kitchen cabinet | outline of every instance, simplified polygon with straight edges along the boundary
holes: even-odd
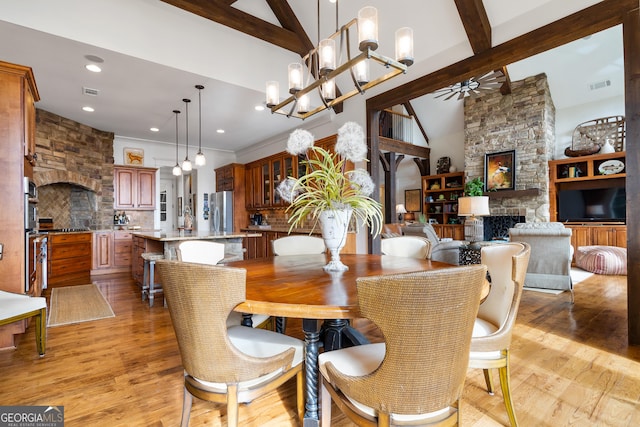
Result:
[[[131,270],[132,250],[132,236],[131,232],[122,230],[114,231],[99,231],[93,233],[93,260],[91,274],[109,274],[114,273],[127,272]]]
[[[292,177],[297,178],[299,173],[299,163],[297,157],[286,153],[281,153],[250,163],[246,165],[246,209],[251,210],[279,207],[283,207],[286,203],[281,198],[277,192],[277,187],[282,181],[288,177]]]
[[[73,232],[69,233],[48,233],[48,286],[64,286],[90,283],[90,275],[92,264],[92,233],[88,232]]]
[[[132,240],[132,254],[131,265],[132,275],[136,283],[141,286],[143,282],[144,262],[143,258],[140,256],[144,253],[150,252],[163,253],[164,251],[164,246],[162,242],[156,241],[133,235]]]
[[[216,181],[216,191],[231,191],[233,194],[233,231],[237,231],[247,226],[248,221],[248,216],[246,212],[246,198],[247,194],[245,174],[245,165],[234,163],[215,169]]]
[[[113,248],[113,231],[105,231],[103,232],[95,232],[93,235],[93,255],[92,274],[95,270],[104,269],[110,269],[113,265],[113,257],[114,253]]]
[[[156,169],[138,167],[134,168],[128,167],[114,166],[114,208],[123,210],[127,209],[132,210],[154,210],[156,205],[155,199],[156,177]]]
[[[33,177],[33,165],[35,161],[35,102],[39,101],[39,96],[32,70],[28,67],[0,61],[0,168],[3,178],[0,182],[0,191],[5,208],[0,210],[0,243],[2,247],[2,261],[0,261],[0,290],[19,293],[25,293],[28,289],[26,260],[29,249],[25,232],[24,211],[24,194],[23,177]],[[27,323],[25,319],[0,327],[0,348],[14,347],[14,334],[24,333]]]

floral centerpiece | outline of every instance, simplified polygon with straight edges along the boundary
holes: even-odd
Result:
[[[366,160],[367,148],[362,127],[353,122],[347,122],[339,130],[334,153],[314,145],[314,137],[309,131],[297,129],[290,135],[287,146],[287,153],[298,156],[304,156],[308,173],[297,178],[289,177],[279,184],[277,190],[283,200],[290,204],[286,211],[290,213],[290,230],[301,225],[309,217],[313,222],[312,231],[321,222],[323,237],[332,254],[332,262],[324,268],[328,270],[344,270],[348,268],[339,261],[339,251],[346,243],[346,233],[351,216],[355,215],[359,221],[368,225],[373,235],[379,235],[383,220],[381,204],[370,197],[375,189],[373,181],[365,169],[346,170],[347,160],[356,163]]]

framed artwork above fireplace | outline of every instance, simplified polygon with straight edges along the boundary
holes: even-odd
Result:
[[[515,150],[485,154],[485,167],[484,173],[485,191],[506,190],[515,190]]]

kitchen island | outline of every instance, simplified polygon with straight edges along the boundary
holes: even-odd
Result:
[[[140,255],[143,253],[163,253],[166,259],[177,259],[177,254],[176,249],[181,242],[189,240],[210,240],[225,244],[225,257],[221,263],[244,260],[243,240],[246,238],[259,238],[263,235],[258,232],[249,232],[219,233],[196,231],[176,231],[168,232],[152,231],[141,231],[139,232],[133,232],[133,250],[132,273],[135,281],[141,284],[143,279],[143,272],[144,262]]]

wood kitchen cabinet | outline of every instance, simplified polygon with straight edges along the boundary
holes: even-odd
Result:
[[[116,231],[99,231],[93,233],[93,258],[91,274],[109,274],[114,273],[127,272],[131,270],[132,250],[132,233],[122,230]]]
[[[74,232],[70,233],[49,233],[48,238],[48,286],[64,286],[90,283],[90,276],[92,264],[92,233],[88,232]]]
[[[28,67],[0,61],[0,168],[2,175],[0,182],[0,191],[5,208],[0,210],[0,244],[2,244],[2,259],[0,263],[0,290],[19,293],[24,293],[28,290],[26,260],[29,249],[25,232],[24,211],[24,192],[23,177],[33,177],[33,168],[35,148],[35,102],[39,101],[39,96],[32,70]],[[23,320],[0,327],[0,348],[14,347],[14,334],[24,333],[27,322]]]
[[[125,210],[154,210],[156,206],[155,198],[156,178],[156,169],[152,168],[144,168],[138,167],[134,168],[128,167],[114,166],[114,208]]]

